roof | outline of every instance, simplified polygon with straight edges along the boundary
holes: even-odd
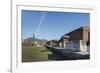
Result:
[[[82,26],[82,27],[76,29],[64,35],[64,36],[67,35],[68,35],[73,32],[79,30],[88,30],[90,33],[90,28],[86,26]]]

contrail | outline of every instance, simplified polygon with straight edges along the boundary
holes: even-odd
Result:
[[[46,16],[46,12],[42,12],[41,19],[40,17],[39,23],[36,30],[35,34],[36,36],[39,32],[43,22]]]

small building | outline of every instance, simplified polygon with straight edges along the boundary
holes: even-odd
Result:
[[[30,38],[24,39],[22,41],[23,46],[32,46],[41,47],[45,45],[47,41],[42,39],[33,39],[31,36]]]
[[[59,47],[64,48],[66,48],[68,43],[69,36],[65,35],[64,37],[63,35],[59,41]]]

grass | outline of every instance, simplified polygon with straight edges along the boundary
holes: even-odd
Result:
[[[31,62],[44,61],[48,61],[49,60],[48,57],[48,53],[50,52],[47,48],[43,47],[39,47],[27,46],[23,46],[22,49],[22,62]]]

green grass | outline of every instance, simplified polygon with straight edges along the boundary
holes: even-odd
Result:
[[[23,46],[22,49],[22,62],[29,62],[42,61],[48,61],[48,53],[50,52],[47,48],[43,47],[37,47],[27,46]]]

